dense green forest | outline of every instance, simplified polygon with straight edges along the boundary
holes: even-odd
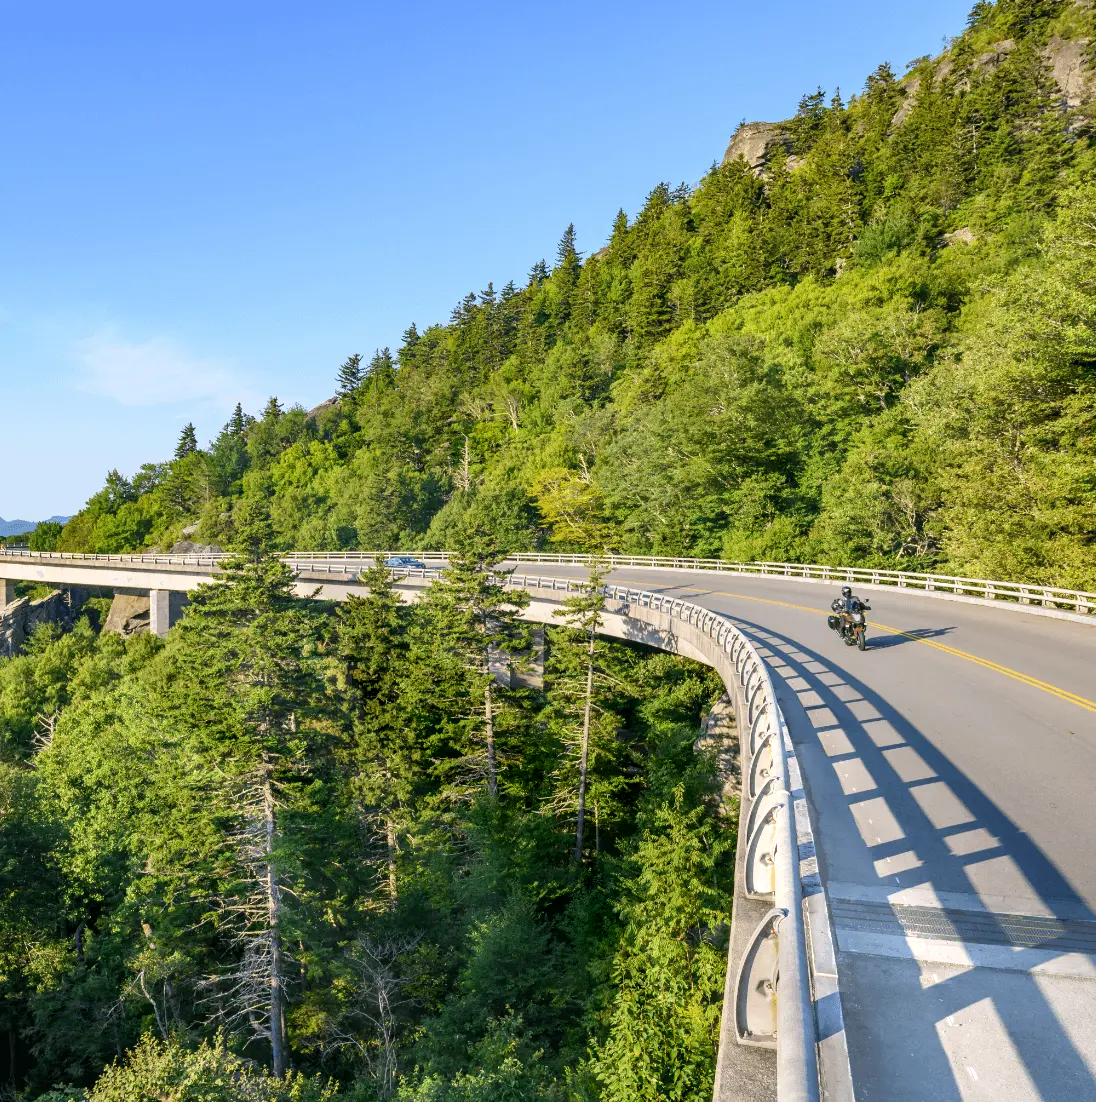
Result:
[[[657,185],[634,220],[620,212],[605,247],[584,257],[569,226],[552,264],[536,262],[526,283],[466,295],[447,324],[408,328],[399,351],[349,357],[337,372],[337,398],[312,412],[273,400],[253,417],[240,408],[206,448],[188,424],[171,459],[108,480],[73,520],[34,533],[35,548],[120,552],[193,541],[232,549],[224,581],[201,589],[167,639],[102,633],[106,599],[92,600],[72,631],[38,628],[20,656],[0,661],[0,1085],[23,1102],[135,1102],[154,1099],[449,1102],[710,1099],[721,1002],[735,832],[734,808],[721,807],[713,762],[694,748],[702,717],[723,686],[695,663],[597,638],[598,574],[549,630],[545,678],[500,684],[492,656],[530,653],[518,595],[504,592],[489,569],[508,551],[545,547],[901,566],[1096,588],[1096,194],[1093,152],[1096,12],[1065,0],[979,0],[964,31],[940,57],[916,59],[902,76],[880,65],[856,97],[807,93],[792,118],[769,129],[762,163],[731,155],[694,186]],[[293,598],[285,548],[455,550],[447,572],[416,605],[403,605],[383,567],[368,572],[369,595],[338,606]]]
[[[526,283],[466,295],[447,324],[408,328],[399,351],[349,359],[339,373],[339,400],[309,415],[272,399],[256,419],[240,410],[205,450],[187,427],[173,459],[124,478],[116,472],[59,537],[60,548],[111,552],[172,545],[183,527],[200,521],[195,541],[222,545],[231,538],[234,509],[245,500],[269,500],[279,546],[306,549],[444,549],[466,516],[508,548],[576,547],[575,534],[552,525],[551,509],[574,499],[601,513],[604,544],[619,550],[931,569],[1089,588],[1096,586],[1092,262],[1096,231],[1089,40],[1096,17],[1085,2],[1005,0],[976,4],[967,29],[941,57],[917,59],[903,79],[883,64],[854,99],[810,93],[783,125],[760,176],[738,157],[713,168],[696,187],[657,185],[634,221],[619,213],[607,245],[583,261],[568,227],[553,265],[535,263]]]
[[[0,661],[0,1018],[2,1078],[29,1100],[92,1100],[401,1098],[405,1102],[530,1099],[698,1099],[710,1094],[721,1007],[735,825],[717,796],[711,760],[693,750],[702,711],[723,691],[718,677],[692,662],[596,639],[602,595],[596,583],[570,600],[548,642],[544,689],[499,683],[491,655],[529,650],[518,594],[507,594],[488,570],[499,550],[469,537],[441,580],[414,606],[403,605],[383,565],[367,573],[368,594],[337,607],[292,596],[293,574],[271,550],[272,528],[261,504],[237,513],[237,543],[224,582],[201,589],[167,639],[97,633],[91,614],[65,635],[39,627],[22,656]]]

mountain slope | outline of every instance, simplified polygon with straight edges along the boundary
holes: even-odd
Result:
[[[32,522],[21,520],[6,521],[0,517],[0,538],[4,538],[17,535],[27,534],[35,530],[39,524],[58,524],[65,525],[72,517],[59,516],[55,515],[42,522]]]
[[[1088,2],[1002,0],[975,5],[968,29],[938,58],[918,60],[902,78],[880,65],[853,101],[808,93],[791,119],[738,131],[725,159],[694,187],[657,185],[634,222],[619,214],[607,245],[583,261],[569,228],[551,268],[538,261],[525,284],[466,295],[445,325],[407,329],[401,349],[343,365],[341,398],[310,414],[272,401],[257,419],[239,412],[204,452],[183,441],[173,462],[145,467],[130,481],[115,473],[62,534],[64,548],[117,551],[171,542],[186,523],[200,522],[198,540],[223,543],[241,499],[266,500],[281,544],[315,548],[441,547],[469,525],[509,547],[610,545],[625,550],[928,568],[1088,587],[1096,586],[1093,325],[1096,296],[1087,259],[1096,244],[1096,200],[1092,180],[1092,11]]]

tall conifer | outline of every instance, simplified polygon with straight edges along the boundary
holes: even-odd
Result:
[[[337,376],[337,395],[341,398],[350,398],[355,395],[363,382],[364,374],[361,364],[362,358],[361,354],[352,354],[340,367]]]
[[[188,423],[183,429],[178,443],[175,450],[175,459],[182,459],[198,450],[196,432],[193,423]]]

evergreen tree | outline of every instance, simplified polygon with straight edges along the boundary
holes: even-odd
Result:
[[[315,746],[304,730],[321,692],[314,666],[302,656],[315,632],[313,614],[295,597],[293,573],[270,549],[272,535],[269,517],[260,504],[246,500],[237,513],[233,556],[223,564],[223,580],[196,591],[172,649],[173,689],[163,704],[165,718],[195,732],[195,747],[218,779],[211,794],[225,843],[211,912],[234,950],[231,959],[210,977],[208,999],[224,1026],[254,1036],[268,1044],[274,1076],[284,1076],[288,1063],[287,1002],[292,963],[288,930],[296,927],[290,914],[302,893],[301,875],[308,862],[298,834],[304,809],[297,807],[313,770]]]
[[[554,773],[555,787],[551,806],[557,814],[573,812],[575,825],[574,862],[577,866],[583,860],[588,796],[592,776],[598,773],[600,763],[594,756],[610,758],[616,717],[608,716],[600,698],[602,673],[597,661],[601,647],[598,640],[605,603],[604,581],[609,569],[604,562],[595,559],[578,594],[567,598],[556,614],[568,625],[570,654],[554,654],[554,665],[558,672],[554,687],[558,707],[564,720],[562,734],[564,758]],[[604,797],[620,787],[611,775],[598,795]],[[595,800],[595,826],[600,828],[600,806]],[[599,836],[595,847],[600,850]]]
[[[629,893],[620,910],[625,932],[614,965],[615,994],[608,1038],[596,1051],[594,1069],[607,1102],[657,1102],[708,1097],[712,1090],[711,1054],[718,1036],[725,972],[725,958],[713,934],[725,921],[730,885],[721,881],[718,869],[732,842],[720,834],[704,807],[688,808],[682,786],[653,815],[660,829],[646,832],[629,863],[633,874]]]
[[[364,375],[361,365],[362,356],[358,354],[353,354],[340,366],[337,377],[337,395],[341,398],[351,398],[356,395],[363,381]]]
[[[195,429],[193,423],[188,423],[183,429],[174,453],[177,460],[182,459],[197,451],[198,447]]]
[[[247,430],[249,418],[243,412],[241,403],[237,403],[232,416],[230,420],[225,427],[224,431],[236,437],[243,437]]]
[[[819,86],[815,93],[806,94],[800,99],[795,117],[791,123],[791,131],[795,153],[803,155],[810,151],[821,133],[827,112],[824,91]]]
[[[351,595],[338,611],[337,647],[352,734],[346,753],[359,812],[367,834],[379,833],[383,839],[386,892],[393,907],[397,898],[397,839],[402,817],[408,814],[421,767],[421,753],[414,726],[405,715],[400,683],[407,677],[408,614],[394,588],[391,573],[378,562],[360,576],[369,591],[365,597]]]
[[[967,28],[974,28],[980,25],[987,20],[993,11],[995,6],[992,0],[976,0],[976,1],[967,18]]]
[[[470,795],[483,785],[491,801],[499,797],[500,757],[499,739],[500,723],[515,702],[506,687],[510,680],[508,662],[527,645],[527,633],[517,616],[529,599],[525,592],[506,590],[504,574],[497,573],[502,553],[482,536],[465,533],[438,580],[433,583],[420,602],[424,618],[418,638],[417,659],[422,678],[435,677],[435,691],[447,695],[453,713],[465,716],[451,736],[456,756],[441,765],[450,778],[447,789],[454,798]]]
[[[371,359],[364,377],[369,380],[374,391],[385,390],[391,387],[395,381],[396,371],[396,363],[389,348],[386,347],[377,351]]]

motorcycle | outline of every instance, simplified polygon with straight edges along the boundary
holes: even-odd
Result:
[[[843,604],[840,600],[834,600],[831,605],[833,612],[828,618],[829,627],[838,632],[847,646],[855,646],[862,651],[866,650],[866,634],[867,622],[865,613],[871,609],[861,601],[857,611],[851,612],[844,609]]]

